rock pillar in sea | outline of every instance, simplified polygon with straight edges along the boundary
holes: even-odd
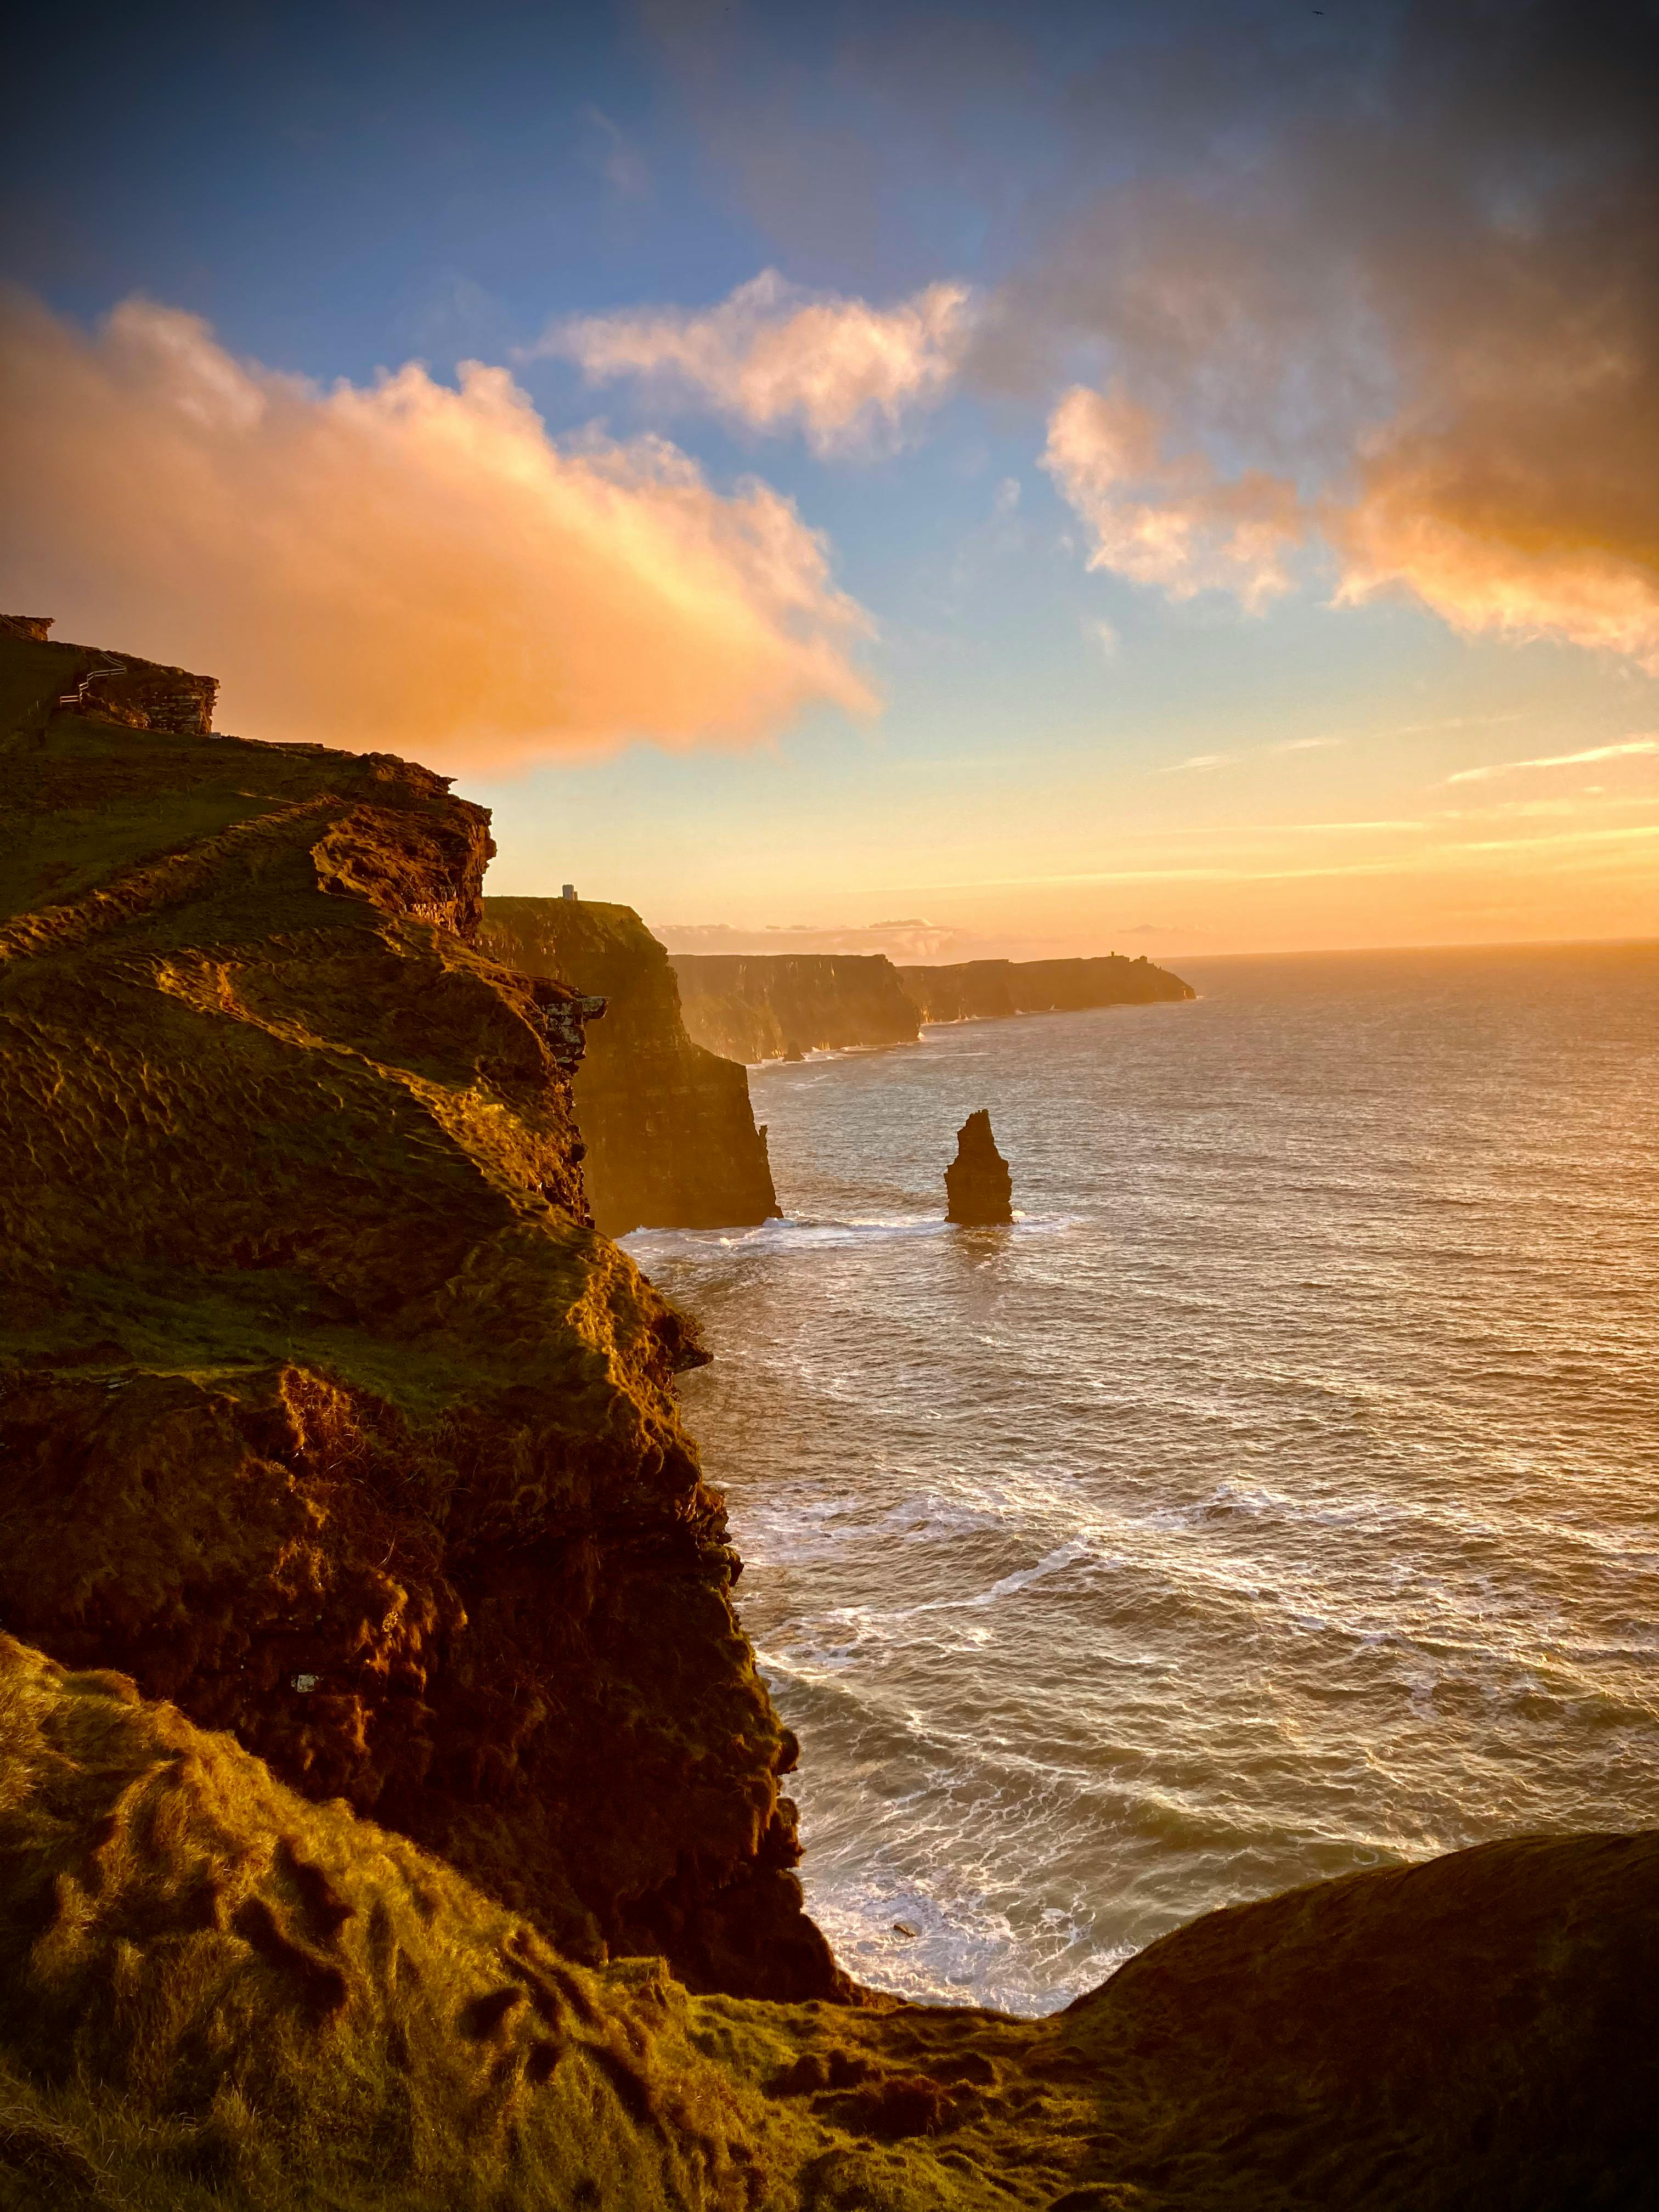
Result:
[[[970,1114],[958,1133],[957,1153],[945,1176],[947,1194],[947,1221],[967,1226],[1006,1225],[1012,1223],[1012,1179],[1008,1164],[997,1151],[988,1109],[979,1109]]]

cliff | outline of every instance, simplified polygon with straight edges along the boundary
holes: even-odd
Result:
[[[1037,1012],[1071,1011],[1191,1000],[1196,994],[1182,980],[1141,957],[1133,960],[1115,954],[1099,957],[1029,962],[988,960],[939,966],[903,966],[897,970],[902,984],[916,1004],[924,1022],[942,1023]]]
[[[830,1996],[842,1985],[799,1900],[793,1809],[780,1788],[795,1747],[776,1719],[730,1604],[738,1564],[672,1395],[675,1370],[700,1357],[691,1329],[588,1222],[569,1082],[583,1046],[579,996],[558,981],[514,974],[477,946],[489,822],[433,774],[400,761],[109,720],[74,702],[65,666],[109,658],[12,634],[0,637],[0,689],[10,707],[0,795],[0,1620],[70,1666],[118,1668],[204,1727],[228,1730],[307,1798],[338,1798],[430,1849],[577,1957],[661,1950],[693,1986]]]
[[[673,958],[687,1029],[697,1043],[744,1062],[799,1057],[813,1049],[870,1048],[915,1042],[921,1027],[918,1012],[891,963],[882,955],[680,955]]]
[[[574,1111],[586,1149],[583,1172],[596,1224],[614,1237],[641,1226],[717,1227],[756,1223],[779,1213],[763,1132],[755,1127],[744,1066],[691,1042],[682,1017],[678,986],[666,952],[629,908],[597,902],[543,898],[486,898],[480,945],[507,966],[529,975],[551,977],[605,1001],[605,1015],[586,1030],[586,1049],[574,1079]]]
[[[672,1397],[696,1336],[587,1218],[570,1092],[582,1045],[581,994],[505,968],[477,945],[488,821],[407,763],[95,718],[64,699],[62,647],[0,632],[0,686],[18,707],[0,744],[0,2154],[3,2212],[544,2212],[607,2205],[729,2212],[1538,2212],[1649,2203],[1659,2101],[1659,1835],[1521,1838],[1213,1913],[1152,1946],[1068,2010],[1043,2021],[852,1996],[799,1904],[793,1812],[779,1785],[793,1759],[730,1603],[737,1564]]]
[[[957,1154],[945,1170],[948,1221],[963,1226],[1000,1226],[1012,1224],[1012,1179],[1008,1164],[997,1149],[988,1109],[972,1111],[958,1132]]]
[[[1181,979],[1146,961],[1115,955],[1097,958],[1018,963],[1004,960],[896,968],[881,955],[676,955],[673,959],[686,1029],[699,1045],[747,1063],[799,1056],[813,1049],[872,1048],[916,1041],[921,1024],[1001,1017],[1030,1012],[1081,1009],[1186,1000],[1196,995]]]
[[[1035,2022],[961,2008],[757,2003],[686,1993],[653,1957],[585,1966],[439,1860],[335,1802],[307,1802],[225,1735],[207,1735],[113,1674],[72,1674],[0,1636],[0,2205],[66,2212],[560,2212],[573,2206],[743,2212],[1552,2212],[1570,2205],[1628,2212],[1650,2203],[1658,2098],[1659,1835],[1518,1838],[1407,1869],[1358,1875],[1211,1915],[1153,1945],[1067,2012]]]

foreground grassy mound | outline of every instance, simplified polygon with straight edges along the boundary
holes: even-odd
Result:
[[[118,1668],[208,1727],[226,1728],[308,1796],[336,1796],[432,1847],[580,1956],[660,1949],[697,1985],[805,1995],[841,1986],[825,1945],[800,1910],[793,1808],[779,1790],[794,1748],[773,1713],[728,1600],[737,1564],[671,1395],[674,1370],[698,1355],[690,1328],[587,1220],[569,1082],[581,1050],[580,1006],[563,983],[514,975],[476,948],[488,818],[410,763],[96,718],[55,707],[95,653],[0,635],[0,1619],[69,1664]]]
[[[434,2212],[676,2206],[764,2212],[957,2212],[999,2204],[1078,2212],[1555,2211],[1647,2204],[1659,2126],[1659,1837],[1528,1839],[1330,1883],[1208,1917],[1153,1947],[1070,2011],[1037,2023],[959,2009],[773,2003],[687,1994],[653,1958],[586,1968],[404,1838],[285,1789],[227,1735],[205,1734],[111,1674],[76,1674],[0,1636],[0,2207]]]

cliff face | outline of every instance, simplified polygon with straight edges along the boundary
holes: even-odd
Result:
[[[1046,2021],[888,2002],[860,2009],[689,1996],[653,1957],[588,1968],[438,1860],[336,1802],[305,1802],[226,1735],[207,1735],[115,1674],[72,1674],[0,1635],[0,2204],[76,2212],[498,2212],[502,2205],[753,2212],[978,2212],[993,2205],[1079,2212],[1549,2212],[1571,2205],[1631,2212],[1650,2203],[1659,2087],[1659,1836],[1521,1838],[1405,1869],[1357,1875],[1211,1915],[1148,1948],[1091,1996]]]
[[[336,1797],[428,1846],[576,1955],[660,1949],[694,1985],[823,1996],[840,1986],[825,1945],[800,1911],[793,1808],[779,1790],[795,1747],[777,1723],[729,1603],[738,1564],[673,1403],[673,1372],[699,1356],[690,1328],[588,1222],[569,1088],[583,1042],[578,996],[557,981],[513,974],[477,947],[488,819],[427,771],[393,759],[134,726],[59,709],[65,647],[0,636],[0,683],[12,708],[0,781],[0,1620],[71,1666],[118,1668],[207,1728],[225,1729],[308,1798]]]
[[[1183,981],[1141,957],[1133,960],[1116,954],[1098,957],[1030,962],[990,960],[934,966],[906,965],[896,970],[903,987],[919,1007],[923,1021],[941,1023],[1036,1012],[1073,1011],[1190,1000],[1196,994]]]
[[[884,955],[681,956],[673,958],[687,1029],[699,1044],[745,1062],[800,1056],[813,1049],[868,1048],[916,1042],[921,1020],[892,964]]]
[[[1027,963],[988,960],[940,966],[895,966],[883,955],[676,955],[673,959],[686,1028],[700,1045],[747,1063],[794,1057],[813,1049],[871,1048],[916,1041],[921,1023],[1005,1017],[1029,1012],[1085,1009],[1192,999],[1196,994],[1181,979],[1141,958],[1119,957]]]
[[[933,967],[906,965],[897,969],[902,986],[917,1006],[923,1022],[935,1023],[1010,1017],[1018,1012],[1012,981],[1013,963],[1006,960],[984,960]]]
[[[606,1001],[604,1017],[586,1030],[586,1052],[574,1079],[574,1110],[586,1147],[584,1171],[595,1222],[613,1237],[641,1226],[715,1227],[757,1223],[779,1213],[763,1133],[755,1127],[744,1066],[691,1042],[682,1017],[678,984],[666,952],[629,908],[602,902],[559,899],[493,897],[486,900],[480,944],[507,965],[526,974],[552,977]]]

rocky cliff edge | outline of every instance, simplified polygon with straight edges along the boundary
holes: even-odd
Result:
[[[345,1802],[428,1847],[576,1956],[659,1950],[692,1986],[823,1996],[842,1985],[800,1903],[793,1812],[780,1783],[793,1758],[731,1609],[736,1559],[671,1392],[675,1370],[699,1355],[692,1330],[587,1219],[569,1086],[583,1041],[576,994],[507,970],[477,947],[488,818],[427,771],[395,759],[116,723],[64,699],[66,647],[0,636],[0,679],[11,708],[3,754],[0,953],[0,1621],[70,1666],[118,1668],[204,1727],[227,1729],[303,1796]]]
[[[641,1226],[709,1228],[756,1224],[779,1213],[763,1131],[755,1126],[744,1066],[692,1042],[683,1020],[678,986],[667,952],[630,908],[618,904],[572,898],[486,897],[480,943],[507,965],[528,975],[550,976],[605,1001],[605,1015],[587,1030],[586,1053],[574,1077],[574,1109],[586,1149],[583,1170],[597,1226],[614,1237]]]

